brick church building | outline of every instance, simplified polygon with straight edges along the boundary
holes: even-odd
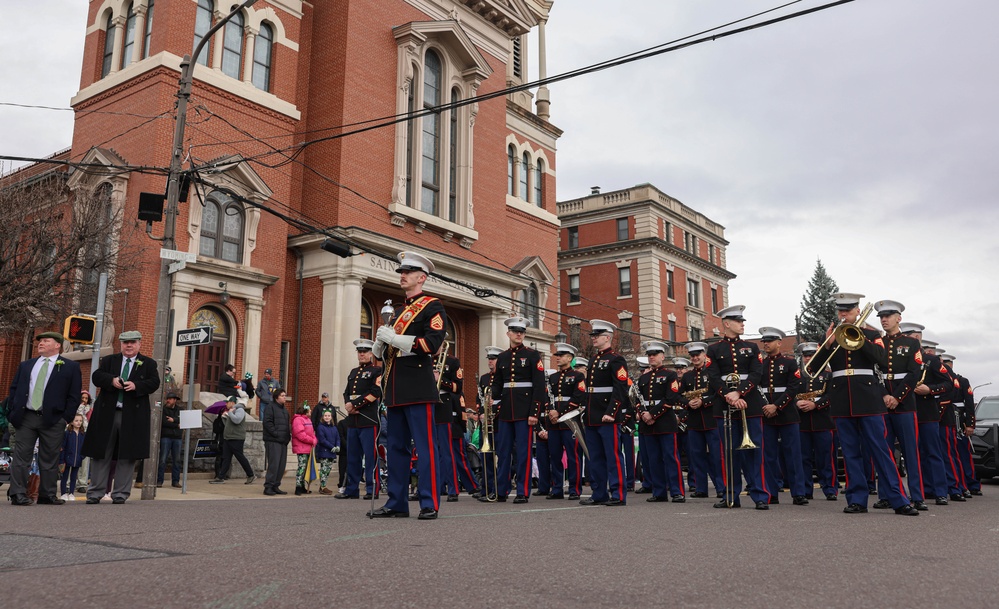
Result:
[[[325,237],[273,215],[272,210],[389,256],[411,248],[432,258],[439,273],[464,285],[431,277],[425,291],[445,301],[454,348],[468,376],[485,369],[484,346],[507,344],[502,321],[515,311],[533,319],[526,341],[547,353],[558,329],[558,317],[542,309],[559,309],[559,222],[556,209],[556,143],[562,132],[550,122],[548,89],[512,93],[345,136],[337,136],[427,108],[484,96],[527,81],[545,71],[544,27],[553,3],[549,0],[259,0],[225,25],[198,56],[184,142],[184,169],[196,167],[203,184],[193,187],[177,218],[177,249],[197,257],[171,276],[174,329],[211,325],[215,342],[199,348],[195,382],[212,391],[226,363],[257,377],[271,367],[298,403],[327,391],[337,397],[355,360],[352,340],[373,335],[383,302],[403,300],[392,262],[367,252],[343,259],[319,248]],[[106,311],[105,350],[116,349],[121,329],[139,329],[146,338],[142,350],[152,353],[161,249],[136,219],[140,192],[165,193],[164,176],[116,168],[169,166],[181,58],[238,3],[231,0],[91,0],[79,90],[71,102],[77,116],[68,159],[90,165],[70,172],[68,187],[102,189],[122,212],[121,245],[142,251],[139,269],[113,276]],[[29,338],[4,347],[3,376],[30,350]],[[174,348],[169,361],[180,382],[187,383],[186,350]],[[465,286],[475,286],[497,294],[485,297]],[[528,48],[528,32],[538,32],[533,50]],[[152,238],[162,236],[163,224],[153,224]],[[120,302],[127,287],[127,310]],[[465,400],[475,394],[469,382]]]

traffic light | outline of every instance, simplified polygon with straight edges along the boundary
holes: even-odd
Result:
[[[64,325],[64,330],[63,335],[69,342],[80,344],[93,344],[95,340],[96,326],[96,319],[91,317],[73,315],[66,318]]]

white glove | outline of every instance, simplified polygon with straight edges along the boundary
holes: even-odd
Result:
[[[385,343],[377,339],[373,344],[372,351],[373,355],[380,360],[384,359],[383,357],[386,346]]]
[[[398,349],[402,354],[406,355],[411,354],[413,344],[415,340],[416,336],[400,335],[396,334],[393,329],[383,325],[378,330],[376,334],[377,339],[388,345],[390,345]]]
[[[340,447],[338,446],[333,448],[332,452],[338,454],[340,451]]]
[[[392,339],[396,337],[397,335],[392,327],[388,325],[381,325],[376,332],[376,340],[386,344],[392,344]]]

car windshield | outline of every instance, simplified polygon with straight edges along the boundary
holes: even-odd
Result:
[[[976,410],[976,417],[979,419],[999,419],[999,397],[988,397],[981,400]]]

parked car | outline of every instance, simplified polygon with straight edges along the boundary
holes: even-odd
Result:
[[[976,475],[983,480],[999,475],[996,458],[999,441],[999,396],[988,396],[981,399],[976,406],[976,426],[971,439],[974,452],[973,457]]]

